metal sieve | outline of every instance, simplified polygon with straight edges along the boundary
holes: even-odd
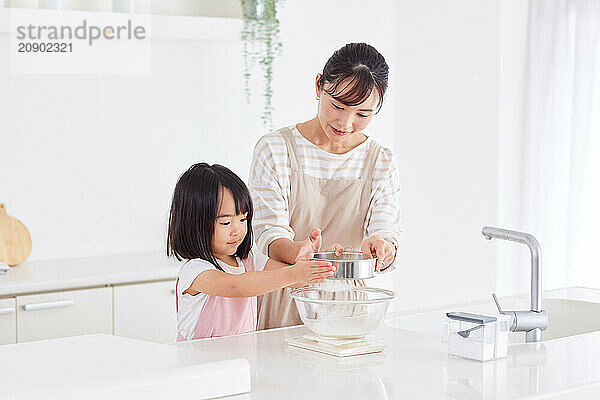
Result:
[[[346,251],[337,256],[334,252],[326,252],[316,253],[312,256],[315,259],[331,261],[337,268],[334,276],[328,279],[366,279],[374,277],[377,258],[366,259],[361,252],[352,252]]]

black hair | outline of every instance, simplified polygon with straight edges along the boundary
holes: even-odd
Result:
[[[218,264],[213,252],[212,245],[215,224],[224,189],[230,190],[235,202],[236,215],[247,213],[247,234],[238,247],[234,255],[242,259],[246,258],[250,252],[252,244],[252,220],[253,208],[249,191],[245,184],[237,175],[227,168],[217,164],[198,163],[193,165],[179,177],[173,195],[169,218],[167,241],[167,256],[173,256],[178,260],[200,258],[208,261],[221,271],[222,269]]]
[[[383,56],[373,47],[365,43],[349,43],[335,52],[328,60],[324,67],[319,83],[320,88],[342,104],[349,106],[355,106],[362,103],[370,96],[373,89],[380,95],[376,113],[382,108],[384,95],[387,89],[389,68]],[[323,88],[326,82],[332,84],[328,89]],[[350,79],[344,86],[340,84]]]

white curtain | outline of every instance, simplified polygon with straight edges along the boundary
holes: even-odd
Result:
[[[600,287],[600,0],[531,0],[528,52],[528,83],[526,94],[523,187],[522,219],[526,230],[534,233],[540,241],[544,258],[544,289],[571,285]]]

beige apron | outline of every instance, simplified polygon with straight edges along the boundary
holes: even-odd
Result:
[[[296,143],[290,128],[284,128],[279,131],[282,135],[286,145],[291,168],[290,182],[291,186],[289,204],[290,226],[295,234],[294,241],[305,240],[312,229],[320,228],[322,232],[322,251],[336,242],[359,250],[363,240],[363,232],[368,211],[370,206],[372,177],[381,146],[371,140],[360,179],[327,179],[313,177],[305,174],[300,163]],[[302,324],[293,300],[289,296],[292,288],[284,288],[258,297],[258,329],[268,329]],[[362,282],[354,281],[354,284],[362,285]]]

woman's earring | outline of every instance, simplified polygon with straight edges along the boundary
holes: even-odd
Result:
[[[317,95],[316,100],[320,100],[320,96],[319,98]]]

